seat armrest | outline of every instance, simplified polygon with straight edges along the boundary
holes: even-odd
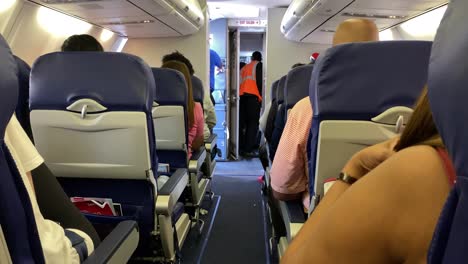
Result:
[[[160,190],[158,193],[160,194],[158,195],[170,195],[177,186],[179,183],[187,173],[187,169],[185,169],[181,168],[183,169],[178,169],[171,175],[170,175],[169,179]]]
[[[211,134],[211,136],[206,140],[205,141],[205,147],[208,152],[212,152],[210,151],[212,150],[215,145],[216,147],[217,141],[217,135],[215,134]]]
[[[197,173],[199,170],[200,172],[201,167],[205,161],[206,157],[206,149],[203,147],[199,147],[201,148],[197,151],[192,153],[192,156],[189,162],[189,172],[192,173]]]
[[[158,193],[156,201],[156,213],[166,215],[168,216],[172,214],[172,211],[178,200],[182,194],[188,184],[188,174],[186,169],[177,169],[175,173],[171,175],[169,179]]]
[[[288,241],[292,241],[292,240],[296,235],[299,231],[306,220],[302,203],[302,201],[298,200],[292,201],[279,201],[280,209],[283,220],[286,226],[286,229]]]
[[[133,253],[136,249],[138,245],[139,237],[138,224],[134,221],[124,221],[119,223],[116,227],[101,243],[94,251],[83,263],[86,264],[118,263],[125,263],[129,260]]]

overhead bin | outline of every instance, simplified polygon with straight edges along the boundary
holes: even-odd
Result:
[[[281,25],[281,31],[287,39],[295,41],[300,41],[332,17],[354,2],[354,0],[294,0],[289,7],[284,16]]]
[[[204,24],[205,20],[204,14],[199,4],[198,0],[30,0],[67,14],[80,18],[86,21],[109,29],[122,35],[130,37],[167,37],[188,35],[196,33]]]
[[[130,1],[156,18],[178,32],[182,35],[189,35],[197,32],[203,24],[205,19],[203,12],[197,0],[128,0]]]

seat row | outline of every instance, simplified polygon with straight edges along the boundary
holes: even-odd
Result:
[[[272,105],[277,104],[277,112],[268,115],[275,115],[274,120],[273,132],[267,130],[265,134],[271,133],[271,138],[266,138],[269,148],[271,165],[275,156],[282,154],[276,151],[290,109],[302,98],[308,97],[312,106],[312,124],[307,145],[308,173],[308,185],[310,196],[309,215],[324,195],[324,185],[327,179],[339,174],[343,166],[350,157],[359,150],[390,138],[400,133],[411,115],[413,106],[427,80],[427,71],[432,42],[422,41],[392,41],[382,42],[354,43],[339,45],[327,50],[314,65],[308,65],[293,69],[272,85]],[[269,206],[273,229],[272,245],[277,244],[280,256],[284,253],[288,245],[300,229],[307,218],[301,201],[280,201],[269,195]],[[265,172],[266,183],[269,193],[273,192],[270,177],[270,167]],[[274,218],[279,215],[280,220]]]
[[[171,261],[175,260],[192,226],[197,226],[200,233],[204,223],[200,218],[201,204],[208,191],[211,178],[216,164],[211,153],[215,146],[216,138],[214,134],[188,161],[187,85],[183,75],[175,70],[150,67],[138,57],[122,53],[58,52],[42,56],[34,64],[31,70],[29,103],[32,134],[37,148],[69,197],[90,197],[107,198],[122,205],[122,216],[110,216],[85,214],[102,238],[108,237],[113,238],[106,246],[113,249],[112,254],[117,262],[130,258],[142,260]],[[128,236],[115,242],[114,230],[126,223],[126,231],[133,234],[131,244]],[[8,91],[12,87],[2,87],[2,91],[10,96],[2,96],[2,100],[16,101],[15,94]],[[195,94],[203,96],[201,81],[193,76]],[[158,186],[157,179],[160,175],[169,176],[169,180],[162,186]],[[10,112],[2,109],[1,113],[7,117]],[[2,221],[2,230],[10,226]],[[126,248],[117,254],[116,248]],[[30,253],[31,260],[36,259],[34,253]],[[11,242],[6,239],[9,249]],[[1,55],[7,57],[9,52]]]

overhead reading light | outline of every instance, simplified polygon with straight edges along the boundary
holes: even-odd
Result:
[[[61,36],[67,36],[73,34],[83,34],[89,32],[93,25],[73,17],[64,14],[54,10],[42,6],[38,9],[36,18],[39,25],[45,30],[50,33],[54,35]]]
[[[382,41],[387,41],[394,40],[394,37],[392,29],[386,29],[386,30],[379,32],[379,39]]]
[[[445,13],[447,6],[441,7],[412,19],[405,22],[401,25],[401,29],[407,33],[415,37],[433,36],[437,30],[439,26],[440,22],[442,18]]]
[[[153,23],[156,21],[152,20],[143,20],[139,21],[125,21],[115,22],[111,22],[99,23],[102,25],[127,25],[140,24],[144,24]]]
[[[343,15],[341,16],[358,17],[370,18],[387,19],[404,19],[408,16],[396,15],[390,15],[372,14],[361,13],[349,12],[345,12],[341,14]]]
[[[9,9],[15,4],[16,0],[1,0],[0,3],[0,13],[5,11]]]
[[[106,29],[103,29],[100,35],[100,38],[101,42],[106,42],[111,39],[114,34],[113,32]]]

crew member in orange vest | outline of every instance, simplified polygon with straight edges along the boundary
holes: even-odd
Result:
[[[259,51],[255,51],[251,57],[251,62],[243,67],[241,71],[240,85],[240,89],[239,93],[240,97],[240,120],[239,129],[240,147],[241,153],[246,156],[256,156],[256,152],[255,148],[257,140],[260,113],[262,97],[263,77],[263,72],[262,55]]]

